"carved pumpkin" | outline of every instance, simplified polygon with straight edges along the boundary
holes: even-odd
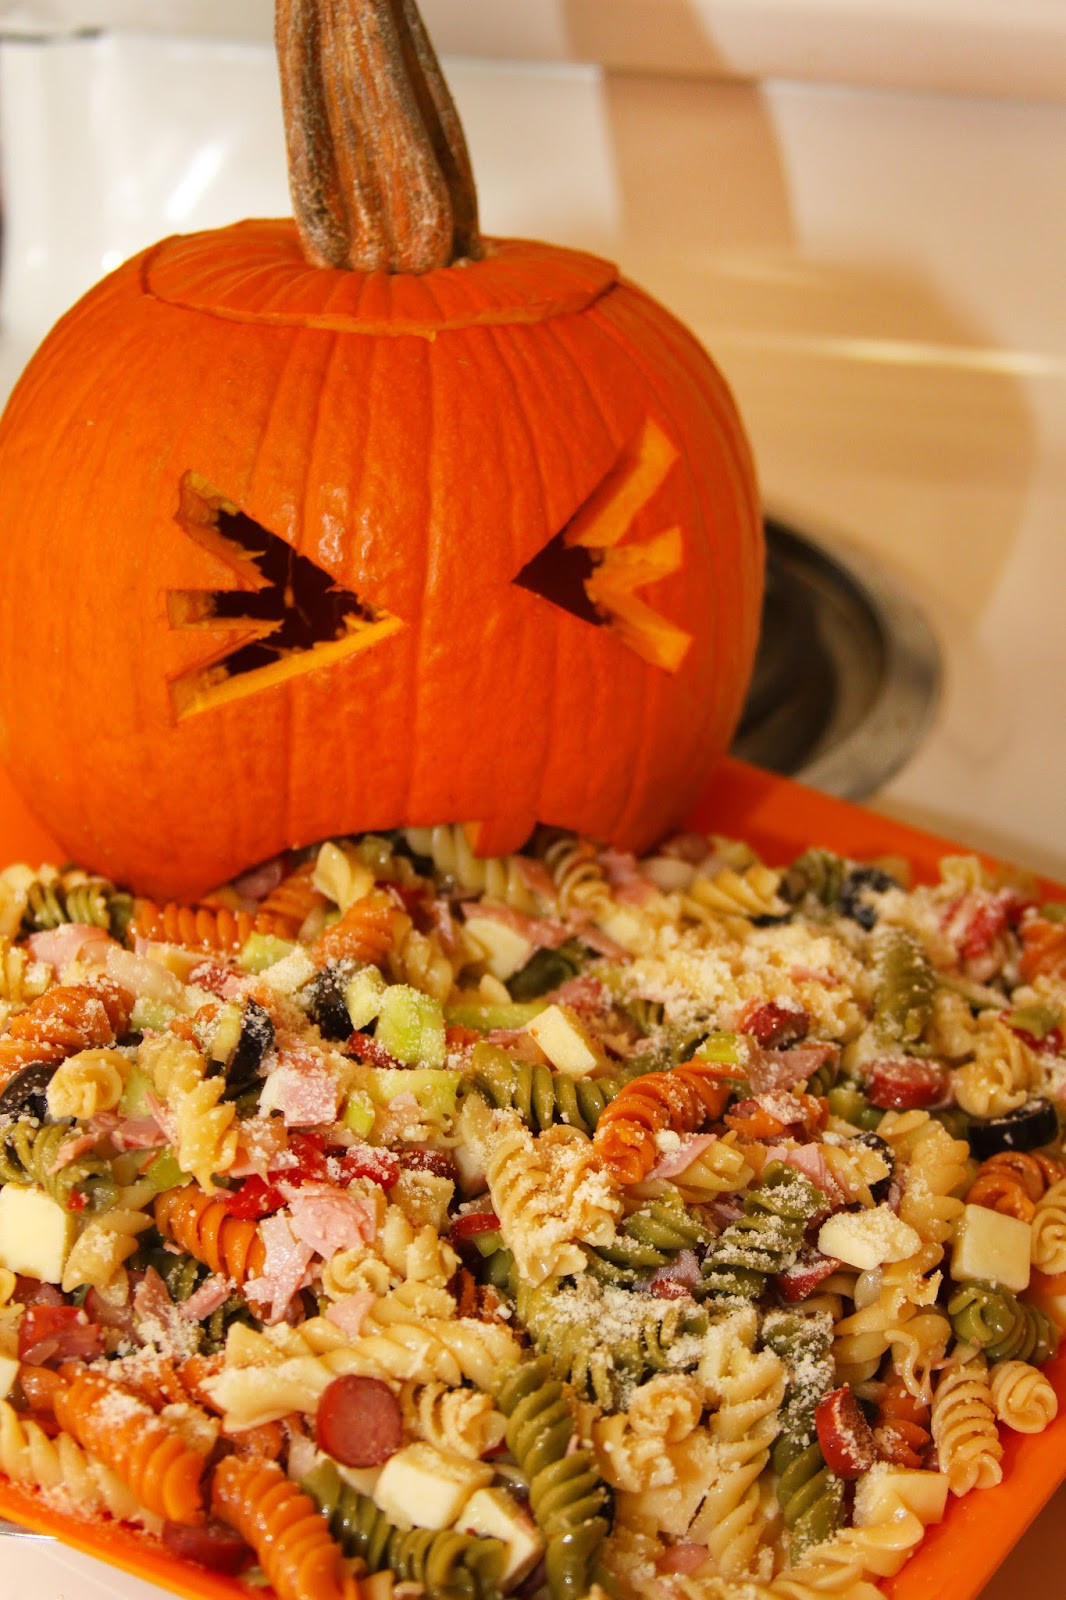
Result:
[[[462,133],[413,6],[278,0],[278,37],[297,222],[255,221],[157,244],[96,286],[52,331],[22,377],[0,425],[0,681],[3,757],[22,793],[74,858],[149,892],[192,895],[281,849],[346,831],[453,820],[475,821],[483,854],[516,847],[539,820],[639,849],[685,813],[732,735],[751,667],[761,604],[762,532],[750,452],[726,384],[695,340],[670,314],[597,257],[531,242],[480,240]]]

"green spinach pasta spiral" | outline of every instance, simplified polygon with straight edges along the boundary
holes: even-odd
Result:
[[[32,1119],[18,1119],[0,1133],[0,1184],[37,1184],[64,1208],[96,1212],[104,1210],[114,1202],[116,1188],[107,1162],[82,1155],[56,1168],[60,1148],[72,1135],[74,1124],[68,1120],[39,1124]]]
[[[681,1369],[672,1356],[672,1348],[683,1335],[707,1331],[707,1313],[690,1305],[647,1298],[611,1286],[602,1291],[593,1281],[583,1281],[578,1288],[552,1278],[535,1288],[517,1281],[514,1275],[510,1286],[518,1318],[538,1350],[546,1357],[554,1378],[570,1383],[578,1393],[592,1399],[607,1412],[616,1411],[632,1388],[657,1371]]]
[[[628,1217],[609,1244],[588,1249],[589,1273],[599,1281],[620,1284],[632,1284],[640,1274],[651,1272],[673,1259],[681,1250],[709,1244],[714,1236],[695,1213],[678,1201],[658,1200],[643,1205]]]
[[[600,1078],[577,1078],[555,1073],[547,1065],[514,1061],[504,1049],[480,1041],[471,1053],[470,1075],[464,1087],[479,1094],[497,1109],[514,1109],[534,1132],[542,1131],[556,1122],[565,1123],[591,1135],[604,1107],[635,1074],[631,1067]]]
[[[948,1310],[956,1338],[980,1349],[990,1363],[1011,1360],[1022,1360],[1037,1366],[1042,1365],[1056,1353],[1060,1339],[1055,1326],[1044,1312],[1029,1303],[1021,1301],[1007,1289],[978,1281],[960,1287],[948,1302]]]
[[[873,1030],[878,1043],[885,1046],[898,1045],[914,1048],[921,1040],[931,1016],[936,982],[932,967],[914,934],[902,929],[892,928],[877,939],[876,982],[873,1003]]]
[[[798,1440],[814,1438],[814,1413],[819,1400],[834,1385],[833,1320],[828,1313],[808,1316],[797,1312],[773,1309],[763,1319],[761,1332],[764,1345],[784,1362],[789,1374],[789,1380],[779,1418],[781,1432]]]
[[[801,1242],[806,1224],[824,1205],[824,1196],[804,1175],[780,1162],[769,1163],[759,1183],[745,1196],[744,1214],[725,1228],[703,1260],[701,1281],[693,1292],[698,1296],[717,1295],[753,1300],[762,1295],[768,1277],[778,1275],[791,1263]]]
[[[513,1369],[498,1388],[495,1400],[507,1419],[506,1442],[527,1480],[531,1513],[546,1539],[545,1564],[552,1600],[583,1600],[594,1580],[601,1547],[610,1529],[610,1494],[597,1475],[590,1449],[571,1450],[573,1423],[563,1384],[552,1377],[549,1361],[541,1358]]]
[[[845,1512],[844,1482],[829,1470],[819,1442],[807,1443],[807,1435],[786,1433],[779,1437],[771,1453],[772,1466],[778,1475],[777,1495],[789,1537],[790,1560],[794,1563],[809,1549],[830,1538],[843,1524]]]
[[[123,939],[132,911],[132,896],[118,890],[110,880],[74,869],[54,876],[40,876],[28,886],[22,924],[23,932],[45,931],[69,923],[92,925],[106,929],[116,938]]]
[[[784,876],[780,892],[795,905],[809,895],[828,909],[839,900],[851,864],[840,856],[821,848],[811,848],[801,854],[792,864]]]
[[[370,1574],[389,1569],[399,1581],[420,1584],[428,1600],[489,1600],[496,1595],[505,1559],[505,1548],[499,1540],[460,1533],[454,1530],[399,1529],[386,1518],[371,1499],[342,1482],[332,1462],[326,1460],[315,1467],[300,1484],[326,1518],[331,1533],[347,1556],[362,1558]]]

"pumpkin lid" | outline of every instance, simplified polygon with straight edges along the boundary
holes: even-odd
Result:
[[[304,256],[295,222],[274,219],[244,221],[222,229],[165,239],[145,256],[144,281],[148,293],[164,303],[237,321],[381,335],[422,335],[481,325],[539,322],[560,315],[581,312],[619,281],[616,265],[591,254],[523,240],[482,240],[482,257],[423,273],[362,272],[310,265]]]

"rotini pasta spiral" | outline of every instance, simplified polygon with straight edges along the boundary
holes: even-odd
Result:
[[[95,984],[57,985],[36,998],[22,1011],[10,1018],[0,1042],[0,1088],[20,1069],[31,1062],[57,1062],[84,1049],[112,1045],[128,1028],[132,1000],[126,991],[107,979]]]
[[[759,1183],[745,1194],[744,1215],[728,1225],[707,1252],[701,1266],[701,1280],[695,1291],[701,1297],[709,1295],[753,1299],[762,1294],[767,1278],[780,1273],[793,1261],[809,1219],[817,1214],[823,1204],[820,1192],[804,1175],[778,1161],[767,1166]]]
[[[1066,1177],[1062,1177],[1052,1184],[1038,1201],[1032,1214],[1032,1263],[1040,1270],[1050,1275],[1066,1272]]]
[[[69,924],[81,924],[106,929],[116,938],[123,937],[132,907],[132,896],[119,890],[105,877],[89,874],[77,868],[58,872],[53,868],[43,868],[26,887],[22,926],[25,931],[41,931]]]
[[[670,1261],[682,1250],[710,1244],[714,1236],[711,1230],[680,1202],[663,1199],[647,1202],[626,1218],[608,1243],[588,1249],[588,1272],[602,1282],[633,1283],[640,1274],[652,1271]]]
[[[64,1208],[94,1212],[106,1209],[113,1202],[116,1188],[107,1161],[88,1155],[80,1155],[71,1160],[61,1159],[62,1146],[73,1137],[73,1124],[68,1121],[40,1124],[28,1119],[19,1119],[0,1131],[0,1184],[26,1185],[34,1184],[42,1188]]]
[[[928,1244],[945,1244],[963,1210],[963,1201],[958,1197],[969,1176],[968,1147],[964,1141],[953,1139],[941,1123],[922,1110],[889,1112],[880,1120],[877,1131],[891,1146],[894,1154],[904,1165],[904,1191],[898,1215]]]
[[[130,1067],[127,1057],[115,1049],[98,1048],[82,1051],[68,1057],[58,1065],[47,1086],[47,1104],[49,1115],[58,1121],[67,1118],[87,1121],[99,1112],[112,1110],[117,1106],[124,1090]]]
[[[193,1184],[160,1193],[154,1205],[154,1220],[160,1232],[197,1260],[240,1285],[259,1276],[265,1263],[265,1247],[255,1223],[231,1215],[225,1198],[214,1198]]]
[[[541,1358],[514,1369],[497,1389],[497,1403],[507,1419],[506,1442],[528,1481],[530,1509],[546,1540],[545,1563],[552,1600],[580,1600],[589,1593],[602,1543],[609,1530],[609,1496],[597,1476],[589,1449],[572,1449],[573,1423],[562,1384],[552,1378],[549,1363]]]
[[[1033,1221],[1037,1205],[1050,1187],[1066,1176],[1066,1169],[1061,1162],[1042,1154],[1017,1151],[1002,1151],[982,1162],[965,1196],[967,1203],[978,1204],[1025,1221]]]
[[[1016,1431],[1029,1434],[1042,1432],[1057,1415],[1058,1401],[1054,1388],[1044,1375],[1027,1362],[1011,1360],[997,1364],[990,1374],[990,1392],[997,1419]]]
[[[475,855],[465,828],[458,824],[424,828],[409,828],[405,830],[406,843],[415,854],[430,859],[444,889],[484,895],[487,899],[502,902],[521,912],[536,915],[544,909],[531,886],[533,880],[527,859],[514,855],[497,858],[483,858]]]
[[[561,915],[576,911],[595,917],[603,913],[612,901],[611,891],[599,860],[599,853],[590,842],[565,835],[550,843],[544,850],[543,859],[550,874],[555,890],[557,909]]]
[[[771,1456],[774,1469],[778,1476],[777,1494],[789,1538],[790,1559],[795,1563],[812,1548],[825,1542],[843,1525],[845,1511],[844,1483],[829,1470],[819,1442],[807,1442],[803,1436],[783,1434],[774,1445]]]
[[[137,1502],[169,1521],[193,1525],[204,1521],[204,1508],[200,1485],[207,1452],[193,1449],[154,1416],[150,1409],[130,1392],[96,1372],[84,1370],[56,1393],[54,1410],[58,1424],[84,1448],[114,1470],[131,1491]]]
[[[90,1220],[72,1245],[63,1267],[62,1287],[65,1294],[85,1285],[92,1286],[120,1304],[126,1302],[128,1290],[124,1265],[138,1248],[138,1236],[152,1226],[152,1216],[148,1213],[120,1202],[100,1216]]]
[[[881,1046],[913,1046],[920,1042],[932,1016],[932,1007],[936,984],[930,963],[916,937],[906,929],[891,927],[875,935],[875,987],[873,1001],[873,1031]]]
[[[399,1581],[417,1584],[427,1600],[450,1600],[457,1595],[466,1600],[489,1600],[498,1593],[498,1582],[504,1566],[504,1548],[499,1540],[458,1533],[454,1529],[434,1530],[417,1527],[405,1532],[391,1523],[369,1497],[343,1483],[331,1461],[319,1463],[303,1481],[302,1488],[320,1512],[333,1536],[346,1555],[360,1557],[371,1574],[389,1569]]]
[[[45,964],[32,960],[27,951],[4,937],[0,937],[0,1001],[4,1007],[25,1006],[45,992],[50,982],[49,969]]]
[[[1057,1352],[1059,1340],[1057,1329],[1047,1314],[1037,1307],[1019,1299],[1004,1287],[976,1281],[960,1286],[949,1300],[947,1308],[957,1339],[981,1351],[990,1363],[1018,1359],[1036,1366],[1042,1365]]]
[[[321,966],[328,962],[345,960],[380,965],[395,945],[398,930],[403,921],[403,914],[388,892],[376,889],[351,902],[339,920],[326,928],[310,948],[311,959]]]
[[[606,1411],[614,1411],[636,1385],[653,1373],[675,1365],[671,1352],[684,1335],[703,1333],[707,1327],[707,1314],[684,1303],[639,1298],[608,1286],[603,1288],[586,1277],[571,1288],[552,1278],[535,1288],[513,1276],[511,1286],[518,1318],[538,1350],[548,1358],[553,1375],[569,1382],[579,1394],[587,1395]]]
[[[502,1441],[505,1423],[489,1395],[472,1388],[453,1388],[437,1381],[426,1384],[407,1383],[402,1387],[401,1396],[405,1425],[411,1434],[428,1442],[443,1450],[472,1459],[479,1459]]]
[[[288,1479],[276,1462],[230,1455],[218,1464],[213,1475],[212,1504],[215,1514],[235,1528],[251,1546],[279,1600],[359,1600],[359,1584],[344,1568],[339,1548],[331,1537],[312,1497]]]
[[[41,1490],[50,1498],[82,1514],[104,1511],[119,1520],[132,1520],[140,1511],[135,1496],[118,1475],[109,1467],[87,1455],[69,1434],[60,1431],[53,1439],[32,1418],[20,1417],[7,1400],[0,1402],[0,1470],[14,1482]]]
[[[955,1362],[941,1373],[937,1382],[932,1405],[931,1428],[940,1470],[946,1475],[953,1493],[961,1496],[976,1487],[991,1487],[1002,1479],[1002,1446],[999,1441],[986,1364],[982,1357],[963,1363]]]
[[[524,1279],[535,1285],[553,1274],[583,1271],[586,1261],[582,1244],[603,1245],[613,1237],[621,1203],[609,1184],[598,1151],[578,1130],[556,1125],[534,1140],[515,1112],[496,1112],[485,1154],[485,1174],[505,1245],[512,1252]]]
[[[976,1035],[974,1058],[956,1068],[953,1075],[953,1085],[956,1102],[970,1115],[984,1118],[1002,1116],[1024,1105],[1027,1099],[1042,1087],[1044,1075],[1039,1058],[1017,1033],[996,1017],[982,1018]]]
[[[284,916],[261,912],[251,912],[226,906],[186,905],[170,902],[160,905],[150,899],[136,899],[133,904],[130,932],[142,939],[179,945],[187,949],[222,954],[236,954],[254,932],[289,940],[295,937],[299,924]]]
[[[683,901],[686,911],[698,917],[707,912],[721,918],[741,918],[748,920],[783,916],[788,907],[779,894],[780,875],[759,861],[738,871],[728,866],[707,877],[699,873],[692,879]]]
[[[592,1135],[605,1106],[636,1075],[630,1068],[600,1076],[577,1078],[553,1071],[546,1064],[515,1061],[504,1049],[479,1041],[471,1051],[466,1088],[475,1091],[497,1109],[514,1109],[531,1130],[540,1133],[557,1121]]]
[[[720,1066],[691,1060],[666,1072],[651,1072],[624,1086],[599,1116],[594,1136],[594,1146],[618,1184],[634,1184],[645,1178],[655,1164],[658,1152],[656,1135],[668,1128],[675,1132],[692,1132],[721,1116],[729,1097],[729,1085]]]

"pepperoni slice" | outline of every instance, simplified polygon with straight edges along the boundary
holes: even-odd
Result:
[[[83,1308],[65,1305],[39,1304],[25,1311],[19,1329],[19,1361],[25,1364],[43,1366],[54,1360],[73,1359],[91,1361],[103,1354],[103,1331],[92,1324]]]
[[[829,1277],[841,1268],[841,1263],[835,1258],[826,1256],[815,1250],[807,1248],[801,1251],[792,1265],[783,1273],[775,1277],[774,1283],[782,1300],[789,1304],[801,1302],[813,1293]]]
[[[350,1374],[336,1378],[327,1386],[320,1399],[316,1421],[316,1436],[319,1447],[343,1465],[355,1468],[381,1466],[400,1448],[403,1441],[402,1412],[398,1401],[384,1382],[372,1377]]]
[[[766,1047],[778,1047],[795,1043],[805,1038],[810,1028],[810,1016],[802,1007],[789,1007],[771,1001],[758,1004],[742,1019],[740,1026],[744,1033],[754,1036],[759,1045]]]
[[[845,1385],[824,1396],[815,1409],[815,1422],[818,1439],[827,1465],[834,1474],[845,1480],[855,1480],[875,1463],[877,1452],[872,1430],[850,1388]]]
[[[493,1210],[461,1213],[451,1219],[450,1229],[451,1237],[456,1240],[471,1238],[482,1233],[499,1231],[500,1219]]]
[[[166,1549],[179,1558],[195,1562],[212,1570],[234,1577],[254,1558],[254,1554],[241,1535],[224,1523],[213,1520],[196,1527],[165,1521],[161,1531],[161,1540]]]
[[[908,1057],[882,1059],[874,1062],[868,1071],[866,1092],[871,1104],[881,1109],[902,1110],[922,1108],[939,1103],[946,1098],[949,1087],[949,1074],[939,1063]]]

